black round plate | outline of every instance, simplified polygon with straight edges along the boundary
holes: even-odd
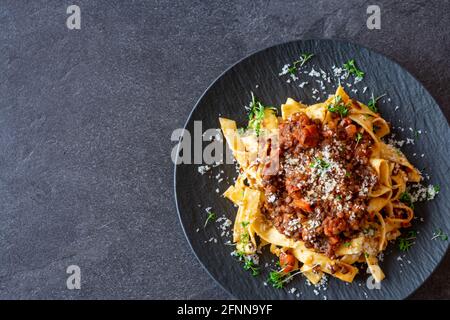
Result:
[[[280,77],[279,73],[284,64],[296,61],[301,53],[314,53],[315,57],[301,70],[322,69],[331,74],[333,65],[340,66],[350,59],[355,59],[359,68],[367,73],[363,80],[350,88],[345,85],[348,81],[343,81],[346,91],[358,100],[368,102],[372,92],[376,95],[387,94],[378,104],[382,116],[390,122],[399,139],[413,138],[415,142],[404,146],[402,150],[415,166],[431,177],[427,183],[441,186],[440,194],[432,201],[417,204],[415,211],[417,218],[411,228],[418,231],[416,243],[408,252],[401,252],[396,245],[390,245],[381,264],[386,276],[379,289],[369,289],[366,283],[368,275],[363,269],[351,285],[330,277],[326,290],[318,290],[306,284],[304,277],[298,276],[282,290],[263,285],[269,271],[264,262],[270,262],[273,257],[266,251],[261,262],[263,273],[255,278],[231,255],[234,247],[223,244],[228,238],[222,238],[217,224],[211,223],[203,227],[206,217],[205,208],[210,207],[219,216],[225,215],[233,221],[237,209],[221,195],[236,175],[233,165],[219,165],[203,175],[198,173],[198,165],[179,164],[175,169],[175,192],[179,216],[187,238],[197,257],[213,278],[236,298],[245,299],[402,299],[407,297],[422,284],[433,271],[446,253],[448,242],[437,239],[431,240],[435,231],[441,229],[446,233],[450,233],[450,197],[446,196],[449,191],[447,186],[450,154],[448,146],[450,139],[449,125],[436,102],[419,82],[409,73],[397,64],[384,56],[361,46],[342,41],[326,40],[302,40],[274,46],[254,54],[237,63],[221,75],[206,91],[200,99],[188,119],[186,129],[193,133],[193,121],[202,121],[203,129],[219,128],[218,116],[222,116],[237,120],[239,125],[246,125],[246,113],[243,106],[248,105],[251,90],[266,105],[280,106],[289,96],[310,105],[316,101],[312,94],[313,87],[320,91],[320,84],[306,74],[300,72],[300,81],[286,83],[287,77]],[[325,83],[327,94],[333,94],[338,82]],[[225,179],[219,183],[214,177],[222,171]],[[310,81],[303,89],[298,86],[302,81]],[[297,288],[294,294],[288,291],[292,288]],[[323,99],[326,95],[315,94]],[[221,193],[215,193],[218,187]],[[357,93],[350,91],[356,88]]]

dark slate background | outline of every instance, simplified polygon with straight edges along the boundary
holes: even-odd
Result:
[[[204,271],[191,252],[181,230],[174,204],[170,137],[173,130],[183,125],[196,100],[213,80],[230,65],[250,53],[281,42],[304,38],[341,38],[365,45],[394,59],[416,76],[432,94],[450,120],[450,45],[450,1],[233,1],[38,1],[2,0],[0,8],[0,298],[128,298],[209,299],[230,297]],[[413,298],[450,298],[449,254],[430,279],[414,294]],[[80,265],[82,273],[82,289],[76,292],[66,289],[66,267],[72,264]],[[382,30],[368,30],[366,26],[367,4],[379,4],[382,11]],[[66,9],[71,3],[81,6],[82,29],[71,31],[66,28]]]

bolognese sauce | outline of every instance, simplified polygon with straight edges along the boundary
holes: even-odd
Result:
[[[337,248],[360,232],[366,221],[372,218],[368,212],[369,192],[377,182],[377,174],[369,164],[373,142],[369,134],[347,117],[332,113],[332,120],[323,125],[320,121],[311,119],[303,113],[297,113],[279,124],[279,136],[278,155],[279,167],[276,174],[264,174],[263,179],[264,192],[267,200],[262,208],[262,212],[278,231],[290,238],[304,241],[306,247],[312,248],[333,258]],[[268,160],[266,166],[270,165]]]

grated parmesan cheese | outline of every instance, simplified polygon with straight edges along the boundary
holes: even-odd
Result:
[[[204,166],[199,166],[198,168],[198,172],[202,175],[203,175],[212,168],[208,165],[202,165]]]

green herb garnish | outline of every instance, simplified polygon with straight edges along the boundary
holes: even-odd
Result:
[[[349,109],[343,104],[342,99],[338,94],[337,96],[335,96],[333,104],[328,105],[328,110],[331,112],[335,113],[339,113],[341,117],[345,117],[348,115]]]
[[[337,195],[336,198],[336,199],[340,201],[341,199],[342,201],[342,196],[341,195]]]
[[[293,66],[289,66],[288,69],[288,73],[292,75],[295,75],[297,72],[297,66],[296,66],[299,61],[295,61],[293,64]]]
[[[406,237],[399,238],[399,248],[400,250],[405,252],[409,250],[415,242],[416,236],[417,236],[417,232],[415,231],[409,231],[406,236]]]
[[[314,56],[314,54],[304,53],[302,53],[301,56],[301,62],[300,67],[302,66],[309,60]]]
[[[342,101],[342,97],[340,95],[336,95],[334,98],[334,104],[337,105],[341,103]]]
[[[399,200],[407,205],[411,208],[414,209],[414,206],[411,195],[407,192],[404,192],[400,195]]]
[[[417,236],[417,232],[413,230],[409,230],[411,231],[408,231],[407,236],[409,238],[415,238]]]
[[[269,109],[274,111],[276,114],[276,108],[265,106],[254,96],[253,92],[251,92],[251,97],[252,99],[250,105],[250,110],[248,115],[249,121],[249,123],[248,128],[253,129],[255,132],[258,137],[261,129],[261,125],[264,118],[265,113],[265,109]]]
[[[433,233],[433,238],[432,236],[431,240],[437,239],[440,239],[442,241],[447,241],[448,239],[448,235],[444,233],[441,229],[436,229],[438,230]]]
[[[291,65],[288,69],[288,73],[292,75],[295,75],[300,67],[301,67],[309,60],[314,56],[314,54],[302,53],[299,60],[294,61],[292,67]]]
[[[347,107],[343,105],[338,105],[336,106],[330,105],[329,104],[328,109],[331,112],[335,112],[339,113],[341,117],[346,117],[349,111]]]
[[[234,252],[237,258],[238,256],[239,260],[245,260],[246,258],[246,254],[244,252],[240,251],[234,251]]]
[[[260,270],[258,266],[257,268],[252,259],[249,259],[247,258],[244,263],[244,267],[243,265],[244,270],[250,270],[253,277],[254,276],[258,276],[260,272]]]
[[[213,212],[208,212],[208,215],[204,225],[204,227],[206,227],[209,221],[215,221],[217,218],[216,214]]]
[[[280,289],[284,287],[284,286],[291,278],[300,273],[301,273],[301,271],[294,273],[285,273],[281,270],[279,271],[271,271],[267,280],[267,283],[271,284],[274,288]]]
[[[284,284],[284,282],[283,280],[285,275],[282,272],[278,271],[274,271],[270,272],[267,282],[277,289],[279,289],[283,288]]]
[[[351,242],[345,242],[343,245],[348,248],[349,247],[351,246]]]
[[[259,137],[259,135],[260,131],[262,122],[264,117],[264,110],[265,108],[260,101],[256,99],[253,93],[254,92],[251,92],[252,102],[251,100],[249,115],[248,114],[249,119],[249,123],[248,128],[253,129]]]
[[[367,105],[370,110],[375,113],[379,112],[376,106],[377,101],[386,95],[387,94],[384,94],[375,98],[372,92],[371,98],[368,103]]]
[[[358,132],[355,138],[356,142],[357,146],[358,145],[363,136],[362,133]]]
[[[325,170],[329,168],[330,166],[330,164],[323,160],[323,159],[315,157],[313,162],[310,163],[310,167],[315,168],[317,168]]]
[[[365,73],[356,67],[356,65],[354,59],[352,59],[348,61],[342,66],[348,71],[348,75],[349,75],[353,74],[356,78],[360,78],[362,79],[364,77]]]
[[[252,259],[247,256],[244,252],[239,251],[235,251],[235,255],[239,258],[240,261],[244,261],[244,265],[243,266],[244,270],[250,270],[252,275],[255,276],[259,275],[260,273],[260,268],[256,266]]]
[[[244,232],[241,236],[240,240],[242,240],[239,242],[246,244],[244,243],[248,243],[250,239],[249,234],[246,232]]]

